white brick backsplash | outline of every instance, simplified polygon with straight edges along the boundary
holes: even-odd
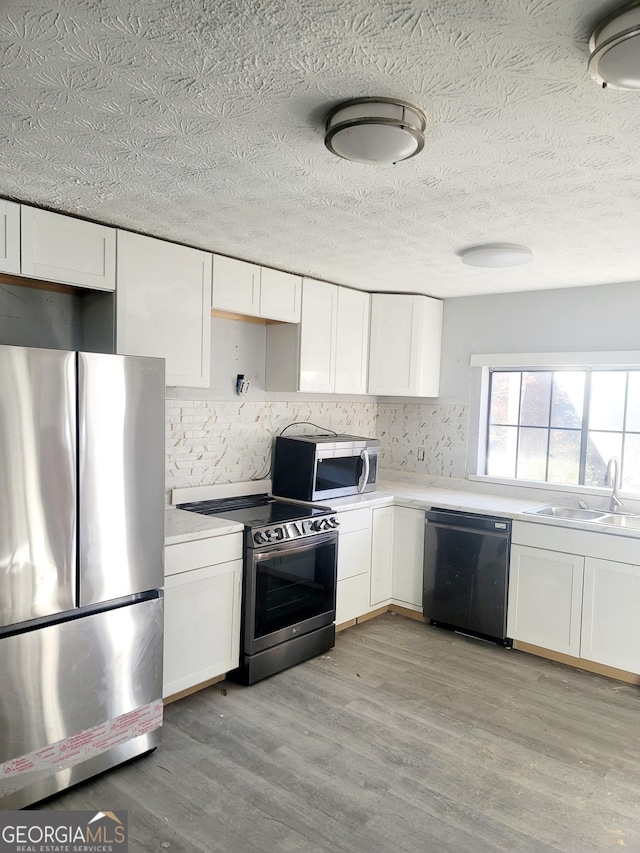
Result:
[[[464,478],[466,473],[466,460],[468,417],[468,407],[461,404],[399,404],[379,403],[378,407],[376,434],[381,443],[381,464],[384,468],[422,473],[437,476]],[[418,461],[417,452],[422,447],[426,453],[424,461]]]
[[[293,421],[311,422],[330,430],[368,436],[375,436],[377,407],[375,403],[321,401],[317,402],[249,402],[184,401],[169,399],[166,405],[166,489],[246,480],[265,474],[269,467],[273,437]],[[318,432],[317,427],[299,427],[291,432]]]

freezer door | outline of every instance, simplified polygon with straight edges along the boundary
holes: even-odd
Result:
[[[165,404],[164,363],[163,359],[78,353],[79,482],[79,602],[81,606],[103,602],[131,594],[161,587],[163,582],[164,516],[164,408]]]
[[[138,752],[153,747],[141,735],[161,725],[163,597],[155,598],[47,625],[37,629],[0,638],[0,810],[19,808],[51,794],[133,755],[135,751],[122,752],[120,748],[129,740]]]
[[[76,558],[76,469],[75,465],[76,437],[75,353],[0,345],[0,628],[72,609],[76,604],[75,562]]]

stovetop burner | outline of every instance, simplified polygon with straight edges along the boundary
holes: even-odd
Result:
[[[177,505],[178,509],[227,519],[242,523],[249,532],[254,545],[274,544],[294,539],[315,535],[337,529],[339,523],[337,517],[329,507],[323,508],[277,500],[266,494],[262,494],[187,503]]]

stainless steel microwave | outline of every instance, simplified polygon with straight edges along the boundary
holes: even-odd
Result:
[[[306,435],[302,436],[280,436],[276,438],[273,461],[272,484],[273,494],[279,497],[314,502],[366,492],[374,491],[376,487],[379,444],[377,439],[346,435]]]

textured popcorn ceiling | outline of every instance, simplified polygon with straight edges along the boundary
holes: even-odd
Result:
[[[587,74],[588,37],[596,21],[620,4],[597,0],[265,0],[58,0],[4,0],[0,5],[0,194],[269,265],[371,290],[408,290],[442,296],[640,280],[640,92],[602,91]],[[394,166],[375,167],[338,160],[323,145],[323,119],[331,105],[349,97],[397,96],[420,105],[429,117],[425,148],[420,157]],[[535,252],[535,262],[514,270],[485,271],[464,267],[455,253],[466,245],[493,241],[525,243]]]

